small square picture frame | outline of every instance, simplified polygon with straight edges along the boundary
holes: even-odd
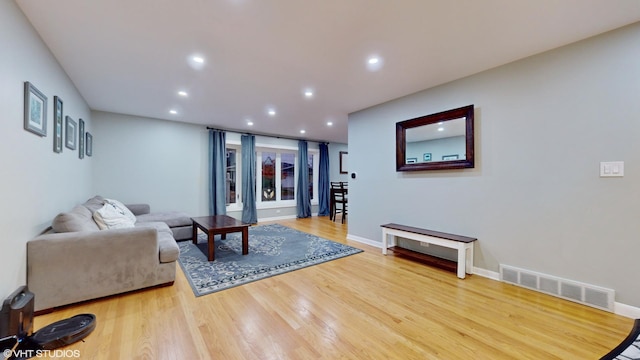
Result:
[[[65,146],[71,150],[75,150],[77,145],[77,123],[69,116],[65,116]]]
[[[47,97],[30,82],[24,82],[24,129],[42,137],[46,137],[47,131]]]

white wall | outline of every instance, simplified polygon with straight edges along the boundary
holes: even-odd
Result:
[[[26,242],[47,228],[56,214],[69,209],[77,203],[86,200],[90,195],[92,158],[79,159],[77,150],[73,151],[65,148],[61,154],[53,153],[53,101],[55,94],[64,101],[64,113],[77,121],[80,117],[85,121],[86,131],[92,131],[90,112],[86,103],[48,49],[13,1],[0,1],[0,86],[0,104],[2,108],[0,126],[2,137],[0,144],[1,164],[0,191],[0,228],[2,235],[0,242],[0,252],[2,256],[0,278],[0,300],[14,291],[18,286],[26,284]],[[23,129],[23,106],[24,96],[23,83],[29,81],[48,97],[47,118],[47,137],[41,137]]]
[[[479,238],[475,255],[475,265],[497,273],[500,263],[615,289],[617,302],[640,307],[640,289],[632,279],[640,251],[640,222],[636,219],[640,214],[640,97],[640,22],[631,26],[355,113],[349,115],[349,153],[352,170],[358,172],[358,179],[350,182],[350,208],[349,235],[381,242],[380,224],[395,222]],[[475,103],[476,135],[476,168],[451,171],[395,172],[395,122]],[[624,178],[599,178],[600,161],[625,161]]]

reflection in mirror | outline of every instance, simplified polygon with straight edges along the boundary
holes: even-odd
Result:
[[[404,171],[442,169],[474,168],[473,143],[473,105],[464,107],[396,123],[396,138],[397,142],[396,153],[397,171]]]
[[[454,160],[463,160],[466,158],[465,135],[465,118],[459,118],[444,122],[440,122],[433,124],[412,128],[406,129],[406,159],[416,159],[413,163],[432,162]]]

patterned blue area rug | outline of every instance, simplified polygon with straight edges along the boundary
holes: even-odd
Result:
[[[180,252],[179,263],[197,297],[287,272],[318,264],[362,252],[362,250],[305,233],[277,224],[253,226],[249,228],[249,254],[242,256],[241,245],[241,233],[227,234],[227,240],[221,240],[219,234],[215,238],[215,260],[211,262],[207,261],[207,239],[206,234],[200,232],[197,246],[190,241],[179,242]]]

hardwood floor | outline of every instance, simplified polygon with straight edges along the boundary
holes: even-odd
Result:
[[[35,318],[35,329],[80,313],[94,313],[97,318],[96,330],[83,341],[67,346],[67,350],[79,350],[80,359],[439,359],[598,359],[621,342],[632,328],[634,320],[474,275],[460,281],[453,273],[392,256],[382,256],[380,249],[346,240],[347,224],[334,223],[325,218],[285,220],[277,223],[366,250],[365,252],[212,294],[196,298],[179,266],[175,286],[146,290],[68,307]]]

